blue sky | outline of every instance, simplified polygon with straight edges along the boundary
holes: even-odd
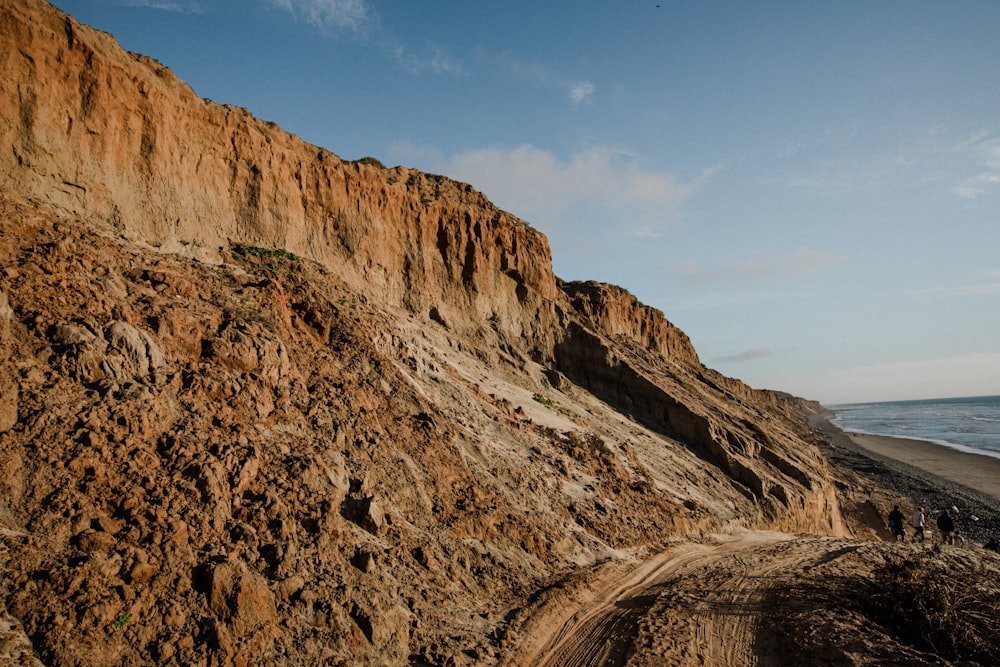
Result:
[[[556,274],[566,280],[596,279],[623,286],[689,334],[705,364],[758,388],[781,389],[829,404],[1000,393],[1000,2],[972,1],[725,2],[604,0],[479,2],[340,0],[56,0],[56,5],[88,24],[111,33],[127,48],[161,60],[204,97],[245,108],[348,160],[369,156],[466,181],[549,237]]]

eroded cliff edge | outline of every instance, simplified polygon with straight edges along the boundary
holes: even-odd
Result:
[[[682,537],[739,525],[836,534],[841,525],[827,469],[793,403],[772,392],[757,391],[704,367],[684,333],[620,288],[594,283],[562,285],[554,277],[546,238],[464,183],[403,168],[342,160],[238,109],[200,99],[167,69],[36,0],[17,0],[0,7],[0,138],[0,231],[0,485],[2,536],[8,547],[6,605],[24,623],[42,656],[57,663],[136,664],[216,660],[237,664],[500,662],[515,643],[510,624],[528,598],[573,570]]]

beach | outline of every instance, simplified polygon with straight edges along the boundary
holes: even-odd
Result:
[[[965,486],[991,496],[1000,502],[1000,458],[964,452],[926,441],[874,435],[848,433],[844,433],[857,445],[876,454],[909,464],[926,472]]]
[[[925,507],[928,526],[933,529],[936,518],[944,509],[958,508],[958,523],[965,536],[974,543],[981,543],[994,536],[1000,537],[1000,459],[985,455],[971,454],[926,441],[844,432],[831,422],[834,412],[824,412],[809,417],[807,421],[812,428],[822,434],[826,443],[825,453],[839,482],[842,494],[854,504],[870,506],[876,514],[867,516],[869,523],[876,519],[882,523],[892,505],[899,504],[907,517],[915,506]],[[880,529],[879,534],[888,539],[888,532]]]

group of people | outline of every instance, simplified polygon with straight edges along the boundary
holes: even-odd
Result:
[[[937,518],[936,525],[944,544],[960,544],[965,541],[958,533],[952,511],[945,509]],[[905,541],[906,534],[905,523],[905,518],[897,504],[888,515],[888,525],[890,534],[895,541]],[[914,531],[914,540],[924,541],[926,533],[926,517],[924,508],[916,507],[911,515],[910,524]]]

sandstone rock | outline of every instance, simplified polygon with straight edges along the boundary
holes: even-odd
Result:
[[[372,634],[372,643],[379,654],[383,656],[386,661],[401,664],[408,659],[410,652],[409,632],[412,616],[411,612],[401,605],[393,605],[381,613],[374,624]]]
[[[224,638],[250,647],[252,651],[261,652],[268,648],[275,635],[278,616],[273,596],[264,579],[240,561],[215,564],[208,566],[206,576],[208,604],[219,623],[216,627],[220,628]]]
[[[37,658],[31,640],[26,633],[24,625],[4,610],[0,611],[0,664],[11,665],[21,665],[25,667],[44,667],[43,663]]]
[[[294,575],[282,581],[278,587],[278,597],[283,600],[288,600],[302,591],[306,584],[305,578],[300,575]]]
[[[102,514],[91,522],[95,529],[101,532],[111,535],[115,535],[124,528],[125,522],[119,519],[114,519]]]
[[[132,377],[145,376],[161,368],[166,365],[166,360],[162,352],[149,334],[125,322],[113,321],[105,327],[104,334],[112,350],[119,352],[122,358],[121,362],[110,357],[107,363],[115,369],[110,374],[117,379],[124,380]]]
[[[101,330],[84,324],[62,323],[53,328],[52,340],[55,344],[68,349],[69,356],[75,360],[78,377],[84,382],[95,382],[107,379],[117,382],[125,382],[137,378],[143,378],[165,366],[166,360],[161,350],[147,333],[125,322],[112,321]]]
[[[159,569],[156,565],[149,563],[144,563],[140,562],[135,564],[130,570],[128,576],[129,583],[136,585],[142,585],[147,583],[155,576]]]
[[[8,431],[16,424],[18,417],[19,383],[13,372],[12,365],[8,363],[3,347],[10,335],[11,325],[14,316],[6,291],[0,290],[0,356],[3,360],[5,367],[0,373],[0,434]]]
[[[187,476],[195,481],[196,487],[200,493],[204,508],[204,516],[215,526],[223,527],[232,515],[232,495],[223,470],[217,460],[200,465],[190,466],[186,471]]]
[[[221,366],[241,372],[253,372],[262,378],[267,386],[276,387],[287,375],[289,368],[287,351],[282,343],[260,334],[254,335],[235,327],[227,327],[219,336],[209,341],[206,347],[206,356]]]
[[[564,288],[575,309],[586,317],[603,333],[613,338],[621,336],[661,355],[666,359],[682,362],[689,365],[700,366],[700,362],[692,344],[686,334],[666,320],[662,312],[642,304],[631,294],[619,287],[591,281],[565,284]]]
[[[371,573],[375,571],[378,561],[378,554],[369,549],[357,549],[351,560],[351,564],[359,570],[365,573]]]
[[[242,461],[239,467],[238,473],[235,474],[232,481],[232,496],[237,496],[250,488],[257,477],[260,467],[260,457],[255,454],[251,454]]]
[[[85,345],[95,342],[98,338],[98,334],[90,330],[87,326],[80,324],[74,324],[64,323],[56,326],[53,333],[52,339],[54,343],[64,346]]]
[[[76,541],[79,548],[84,551],[91,554],[100,553],[107,553],[113,550],[116,544],[116,540],[114,536],[102,531],[89,530],[77,536]]]

